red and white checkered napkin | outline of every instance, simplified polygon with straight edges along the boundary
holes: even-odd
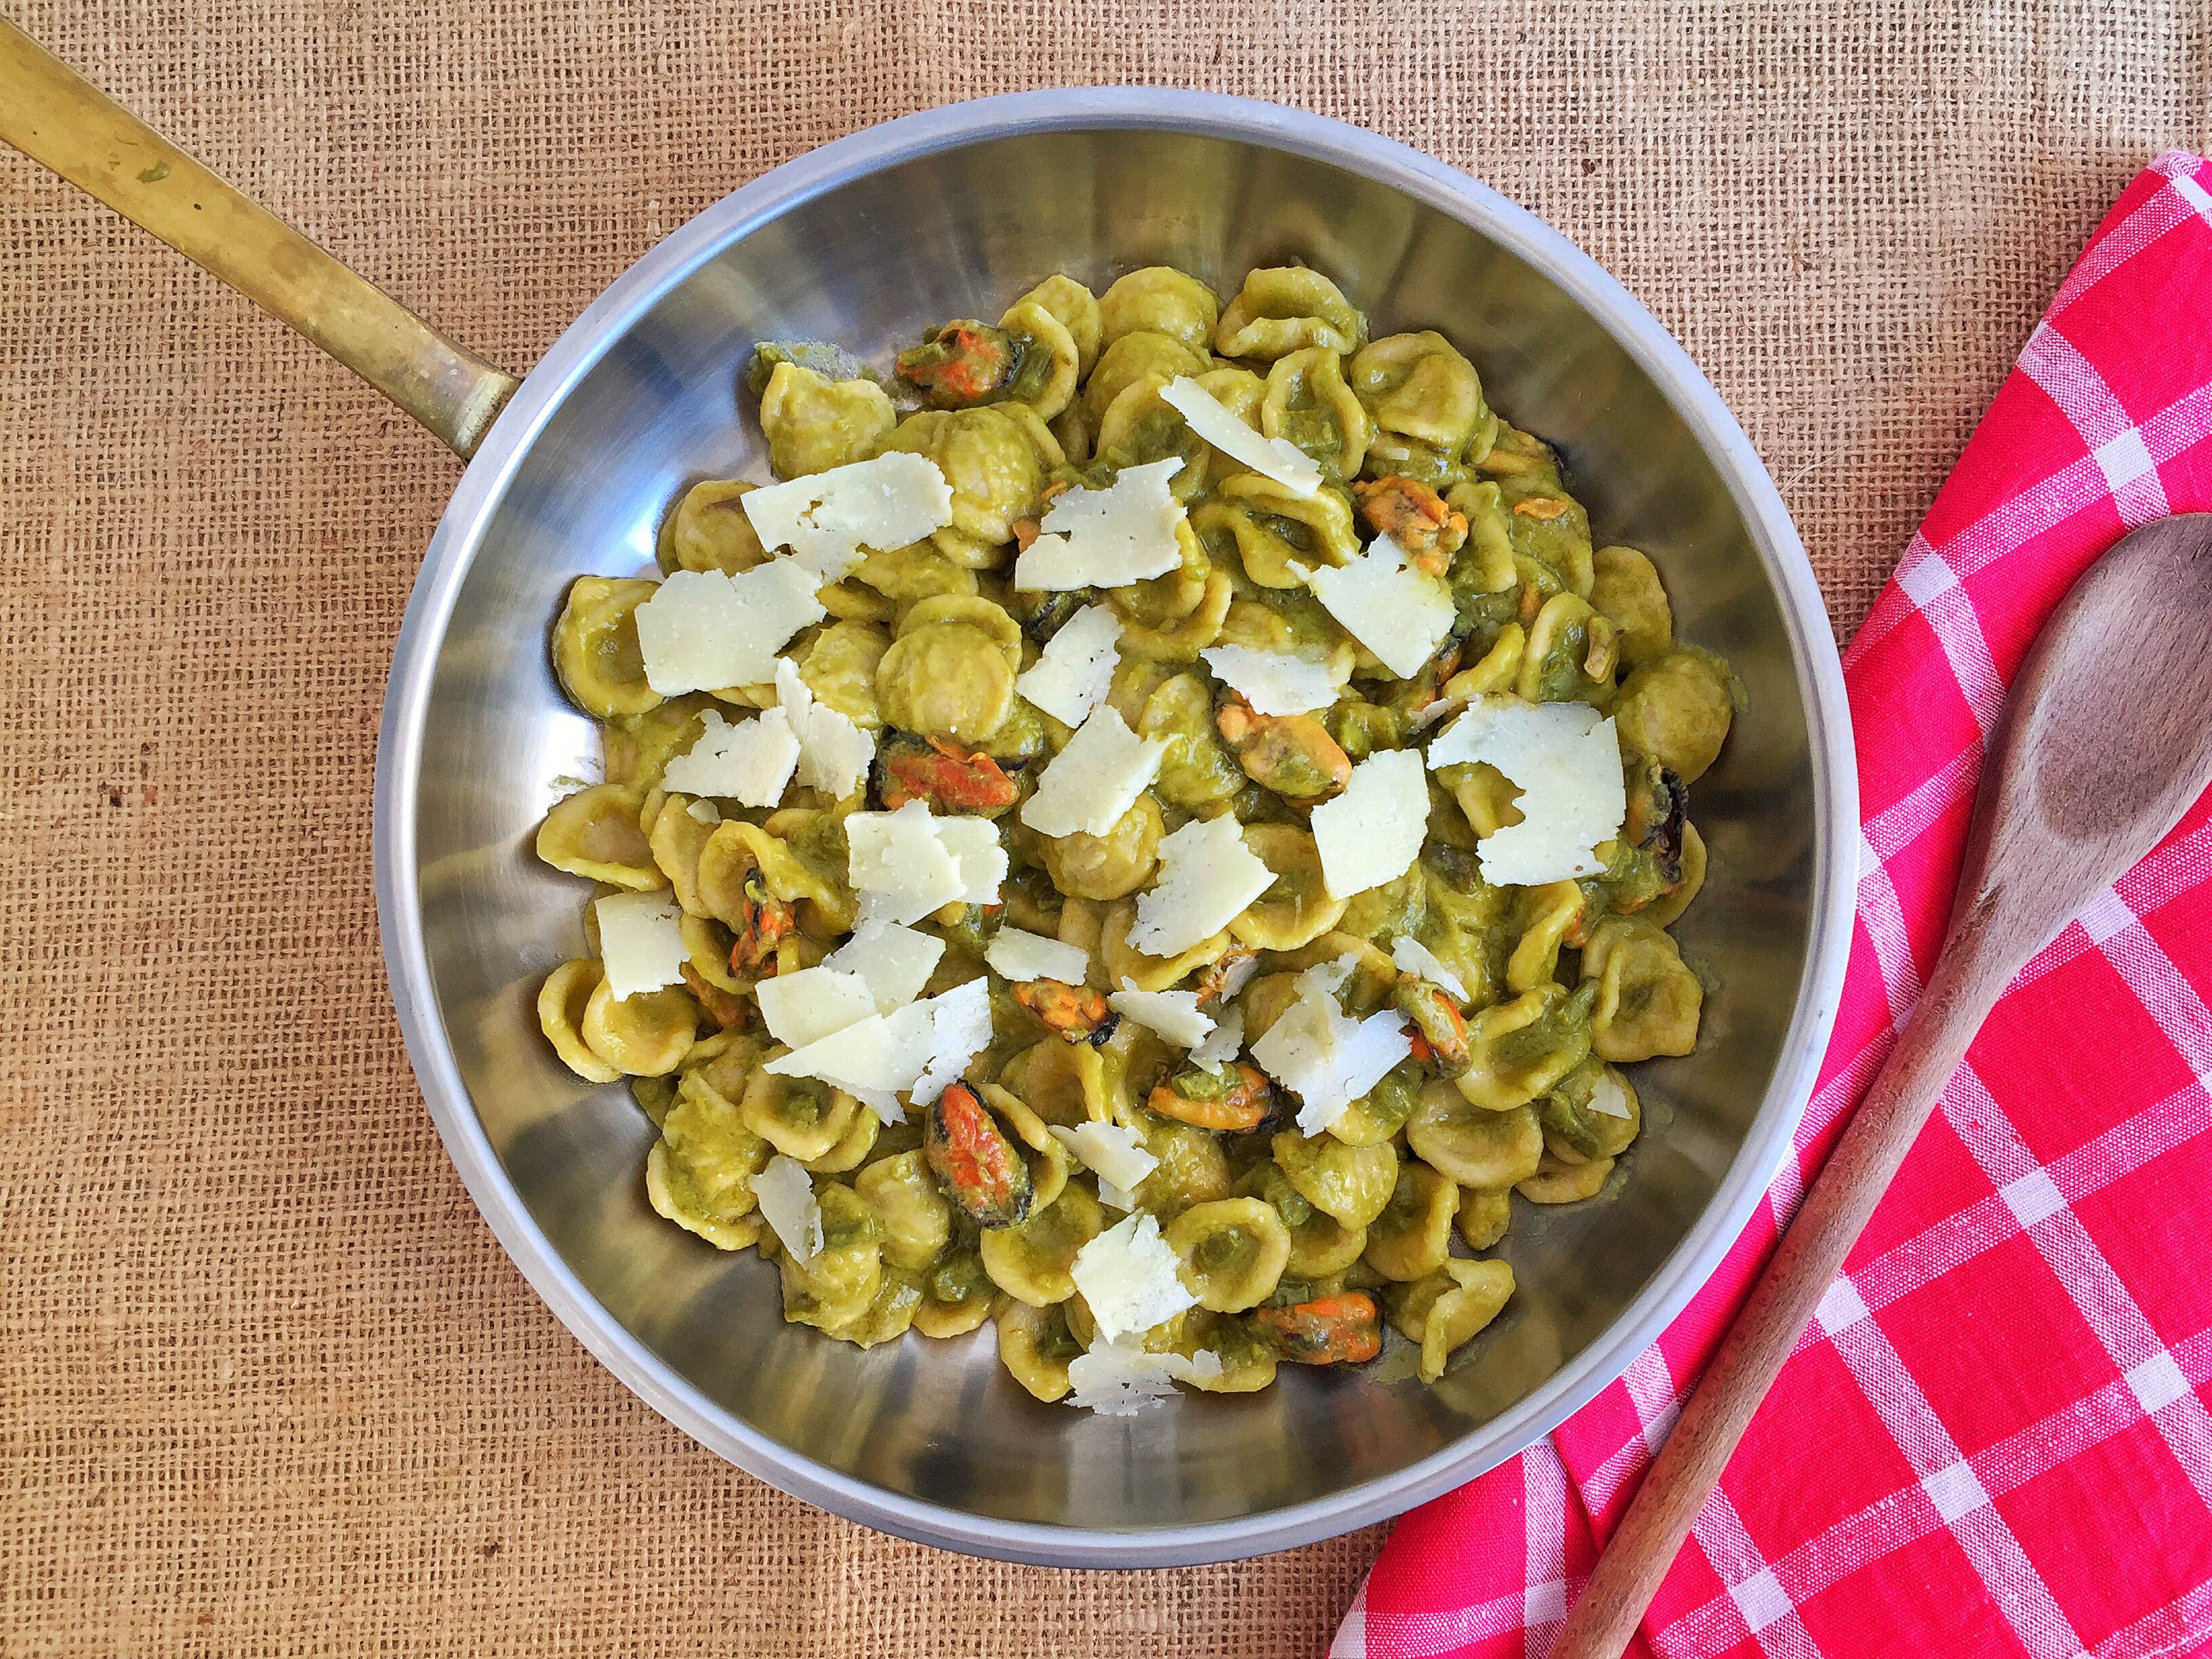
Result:
[[[2212,1648],[2212,796],[2037,958],[2007,993],[1759,1415],[1644,1625],[1645,1655],[2065,1656],[2140,1659]],[[1527,1455],[1403,1520],[1345,1620],[1333,1659],[1543,1654],[1675,1412],[1919,993],[1946,925],[1983,748],[2006,686],[2054,603],[2124,529],[2171,513],[2212,510],[2212,163],[2178,152],[2160,157],[2122,196],[2056,297],[1846,658],[1863,798],[1856,937],[1834,1040],[1790,1162],[1714,1280],[1623,1378]]]

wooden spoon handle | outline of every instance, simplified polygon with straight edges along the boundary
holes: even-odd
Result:
[[[465,458],[472,454],[495,416],[520,382],[456,344],[285,222],[173,145],[3,18],[0,20],[0,138],[161,239],[289,325],[373,385]]]
[[[1840,1271],[1844,1261],[1923,1125],[1999,990],[1970,966],[1971,951],[1948,951],[1835,1151],[1811,1188],[1749,1299],[1693,1393],[1565,1623],[1553,1659],[1613,1659],[1623,1652],[1753,1413]]]

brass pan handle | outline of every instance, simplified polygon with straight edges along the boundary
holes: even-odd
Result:
[[[465,459],[471,455],[519,381],[453,343],[370,283],[164,138],[5,19],[0,19],[0,138],[151,233],[287,324],[368,381]]]

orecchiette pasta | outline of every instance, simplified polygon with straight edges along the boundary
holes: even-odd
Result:
[[[1064,275],[1054,275],[1043,281],[1017,301],[1017,307],[1030,303],[1041,307],[1058,321],[1076,349],[1079,379],[1090,375],[1103,344],[1103,325],[1101,304],[1084,286]]]
[[[1672,611],[1656,570],[1648,556],[1633,548],[1610,545],[1594,550],[1591,605],[1614,624],[1621,662],[1632,669],[1663,654],[1672,644]]]
[[[1667,652],[1636,670],[1621,686],[1613,713],[1624,744],[1662,761],[1686,784],[1696,782],[1717,759],[1735,714],[1731,677],[1724,665],[1703,653],[1678,649]]]
[[[1527,1103],[1579,1064],[1590,1048],[1590,1010],[1595,998],[1589,989],[1571,994],[1555,981],[1548,982],[1482,1012],[1468,1023],[1471,1063],[1455,1080],[1461,1093],[1473,1104],[1500,1111]]]
[[[939,553],[954,562],[977,570],[992,568],[1001,562],[1001,550],[1013,539],[1015,522],[1035,514],[1046,479],[1047,464],[1036,439],[1045,428],[1029,425],[1001,404],[947,410],[925,410],[908,416],[880,441],[884,451],[919,453],[935,462],[952,488],[951,522],[930,538]]]
[[[1158,1162],[1158,1167],[1132,1191],[1145,1208],[1170,1218],[1197,1205],[1228,1196],[1234,1182],[1225,1149],[1217,1133],[1176,1121],[1153,1119],[1142,1124],[1143,1147]]]
[[[919,1149],[898,1153],[869,1165],[853,1182],[857,1194],[870,1203],[882,1228],[884,1256],[896,1266],[917,1273],[927,1270],[953,1238],[953,1212]]]
[[[1364,320],[1328,277],[1302,266],[1255,270],[1248,274],[1241,291],[1221,314],[1215,337],[1215,347],[1224,357],[1274,362],[1301,349],[1318,347],[1340,355],[1356,350],[1364,336]]]
[[[1365,1228],[1346,1226],[1330,1213],[1314,1206],[1289,1180],[1281,1167],[1271,1159],[1261,1164],[1241,1180],[1235,1191],[1266,1201],[1282,1219],[1289,1241],[1284,1271],[1300,1280],[1311,1280],[1342,1272],[1359,1258],[1366,1245]]]
[[[757,1202],[751,1183],[773,1155],[773,1148],[744,1125],[739,1109],[694,1072],[682,1079],[647,1166],[647,1194],[655,1211],[723,1249],[739,1249],[757,1241],[759,1225],[751,1218]]]
[[[1139,798],[1107,834],[1096,836],[1080,832],[1047,839],[1041,851],[1046,871],[1060,892],[1083,899],[1109,900],[1124,897],[1146,884],[1157,867],[1156,848],[1164,830],[1158,805],[1149,795]]]
[[[1424,445],[1443,464],[1457,469],[1486,410],[1476,369],[1443,337],[1433,331],[1392,335],[1358,349],[1347,368],[1347,380],[1369,412],[1378,433],[1393,434]]]
[[[604,784],[580,790],[557,802],[541,823],[535,840],[538,856],[546,863],[566,872],[632,890],[650,891],[665,884],[647,831],[640,826],[641,803],[640,793],[617,784]]]
[[[1349,1229],[1365,1229],[1385,1211],[1394,1189],[1400,1160],[1390,1146],[1350,1146],[1329,1134],[1307,1135],[1286,1131],[1274,1137],[1271,1150],[1286,1180],[1307,1201]]]
[[[1169,267],[1149,267],[1126,273],[1109,286],[1098,302],[1102,343],[1107,348],[1132,333],[1150,332],[1165,336],[1193,350],[1204,353],[1212,337],[1220,310],[1218,297],[1198,279]]]
[[[990,1318],[1000,1295],[984,1269],[977,1249],[954,1243],[939,1250],[920,1275],[921,1300],[914,1313],[914,1328],[930,1338],[946,1339],[972,1332]]]
[[[1207,480],[1209,452],[1204,441],[1189,430],[1182,416],[1161,398],[1171,377],[1158,369],[1139,374],[1099,413],[1095,424],[1085,434],[1097,460],[1119,469],[1173,459],[1181,464],[1169,486],[1178,499],[1189,500],[1204,489]]]
[[[1226,534],[1244,575],[1261,589],[1297,590],[1304,586],[1291,566],[1342,565],[1361,550],[1348,498],[1328,488],[1304,497],[1275,481],[1253,473],[1226,479],[1216,501],[1201,508],[1194,521],[1201,537],[1208,528]]]
[[[745,1127],[779,1152],[801,1162],[823,1157],[835,1147],[849,1129],[860,1109],[854,1097],[815,1079],[788,1077],[763,1070],[755,1072],[747,1084],[742,1103],[742,1115]]]
[[[1620,1062],[1689,1053],[1695,1043],[1704,992],[1693,972],[1683,963],[1673,937],[1650,921],[1634,916],[1610,916],[1594,929],[1583,954],[1582,970],[1586,985],[1595,987],[1596,995],[1590,1012],[1591,1047],[1601,1058]]]
[[[1248,827],[1243,837],[1246,846],[1275,875],[1274,884],[1231,925],[1231,931],[1243,944],[1254,950],[1288,951],[1301,948],[1336,926],[1349,901],[1330,897],[1327,890],[1318,849],[1311,834],[1292,824],[1263,823]]]
[[[1011,394],[1048,422],[1060,414],[1072,403],[1081,374],[1082,355],[1077,342],[1057,313],[1039,298],[1025,297],[1008,310],[999,324],[1021,346],[1024,358]]]
[[[1153,786],[1153,792],[1165,805],[1200,815],[1232,798],[1244,786],[1244,775],[1220,740],[1214,725],[1212,692],[1201,675],[1187,672],[1175,675],[1150,693],[1134,725],[1141,734],[1163,739],[1168,745]]]
[[[908,610],[896,636],[878,662],[874,679],[875,701],[883,721],[899,730],[974,744],[985,743],[999,730],[1014,708],[1014,682],[1020,666],[1021,629],[1004,609],[986,598],[948,595],[919,601]]]
[[[1329,1134],[1350,1146],[1364,1146],[1387,1143],[1404,1127],[1415,1108],[1424,1073],[1419,1063],[1408,1060],[1386,1073],[1367,1093],[1353,1100],[1340,1118],[1330,1127]]]
[[[543,981],[536,1002],[541,1029],[560,1058],[573,1071],[591,1083],[611,1083],[623,1076],[621,1069],[594,1054],[582,1035],[582,1022],[590,1000],[604,982],[604,970],[596,960],[580,957],[563,963]]]
[[[573,584],[554,632],[554,661],[564,691],[579,708],[602,719],[642,713],[663,701],[647,682],[635,618],[635,609],[655,591],[652,581],[581,577]]]
[[[1452,1224],[1459,1206],[1461,1189],[1451,1177],[1416,1160],[1399,1165],[1396,1184],[1385,1210],[1368,1226],[1368,1243],[1362,1259],[1385,1279],[1410,1283],[1442,1270],[1449,1254]]]
[[[1449,1083],[1439,1080],[1425,1085],[1406,1127],[1409,1147],[1425,1163],[1466,1186],[1487,1190],[1505,1188],[1534,1173],[1545,1149],[1542,1133],[1533,1110],[1526,1106],[1495,1109],[1472,1103]]]
[[[604,978],[589,996],[580,1027],[582,1040],[594,1056],[625,1075],[655,1077],[675,1072],[693,1045],[697,1017],[695,1005],[683,990],[670,988],[617,999]]]
[[[659,534],[658,562],[662,570],[716,570],[733,574],[764,562],[769,556],[742,509],[742,497],[757,486],[744,481],[704,480],[689,489],[665,518]]]
[[[1005,1297],[996,1310],[997,1346],[1002,1364],[1019,1384],[1038,1401],[1049,1403],[1064,1398],[1070,1389],[1069,1366],[1085,1350],[1070,1332],[1063,1305],[1036,1306]]]
[[[575,580],[551,630],[551,665],[569,700],[602,728],[605,778],[555,802],[536,833],[538,857],[653,921],[586,920],[586,951],[546,974],[536,1012],[552,1054],[587,1084],[628,1083],[657,1132],[641,1175],[648,1209],[713,1248],[775,1261],[787,1318],[857,1346],[995,1328],[1005,1369],[1036,1400],[1064,1400],[1113,1323],[1082,1294],[1083,1267],[1144,1222],[1157,1323],[1127,1341],[1196,1388],[1230,1395],[1268,1387],[1283,1364],[1358,1364],[1402,1338],[1431,1382],[1508,1306],[1516,1210],[1601,1199],[1631,1170],[1647,1114],[1632,1063],[1695,1046],[1707,991],[1669,932],[1708,878],[1708,850],[1688,811],[1744,701],[1726,663],[1677,639],[1675,611],[1650,556],[1595,538],[1556,451],[1492,411],[1474,363],[1441,331],[1382,335],[1326,273],[1289,264],[1248,272],[1226,304],[1202,280],[1164,266],[1127,272],[1098,294],[1066,275],[930,330],[886,377],[823,346],[763,345],[750,377],[769,474],[796,478],[884,457],[922,457],[950,495],[950,514],[895,546],[860,546],[780,651],[809,694],[784,723],[809,760],[765,806],[696,763],[669,772],[721,720],[764,720],[789,696],[789,677],[665,697],[652,690],[637,612],[659,591],[652,575]],[[1481,761],[1423,769],[1428,809],[1398,866],[1340,892],[1326,811],[1377,758],[1425,748],[1447,716],[1483,700],[1584,704],[1613,721],[1627,805],[1619,830],[1553,880],[1505,886],[1485,876],[1488,839],[1531,820],[1523,787]],[[1015,587],[1015,566],[1062,495],[1171,458],[1153,575],[1088,588]],[[1452,613],[1448,634],[1415,673],[1395,673],[1310,582],[1324,566],[1346,577],[1383,535]],[[969,1000],[932,1093],[776,1065],[815,1036],[786,1024],[815,981],[840,1012],[823,1040],[865,1056],[892,1045],[916,999]],[[938,844],[959,879],[894,933],[861,884],[860,813],[896,813],[914,801],[984,839]],[[743,510],[760,474],[690,483],[660,522],[657,569],[742,575],[775,559]],[[1051,835],[1027,812],[1079,728],[1111,715],[1143,765],[1091,822]],[[1261,1065],[1330,1001],[1343,1021],[1398,1038],[1316,1123],[1306,1073]],[[1227,817],[1250,865],[1247,902],[1163,928],[1181,833]],[[811,769],[822,722],[842,718],[874,757],[843,799]],[[1218,449],[1164,390],[1193,380],[1253,441]],[[1097,606],[1075,637],[1111,643],[1074,677],[1060,629]]]
[[[831,1333],[866,1316],[884,1279],[880,1228],[872,1207],[848,1185],[833,1180],[821,1182],[815,1188],[823,1240],[820,1249],[804,1260],[788,1247],[781,1251],[780,1266],[786,1319]]]
[[[811,369],[786,362],[775,367],[760,398],[759,420],[769,447],[771,467],[780,477],[791,478],[826,471],[867,458],[896,423],[896,415],[887,392],[872,382],[861,380],[830,381]]]
[[[1163,1231],[1165,1241],[1182,1260],[1182,1277],[1203,1309],[1219,1313],[1237,1313],[1255,1306],[1272,1294],[1284,1271],[1291,1249],[1290,1233],[1276,1210],[1257,1198],[1227,1198],[1195,1203],[1174,1218]]]
[[[1178,377],[1203,374],[1212,366],[1201,344],[1195,347],[1159,331],[1140,330],[1110,336],[1085,384],[1079,404],[1094,441],[1109,410],[1126,391],[1151,378],[1162,385]]]
[[[1506,1235],[1511,1218],[1510,1192],[1462,1187],[1455,1225],[1462,1241],[1470,1250],[1481,1251],[1492,1248]]]
[[[981,1264],[991,1280],[1011,1297],[1035,1307],[1046,1307],[1066,1301],[1076,1291],[1071,1273],[1077,1253],[1104,1228],[1103,1210],[1083,1188],[1070,1186],[1054,1200],[1013,1227],[985,1230],[981,1239]]]
[[[1277,359],[1270,368],[1261,408],[1262,431],[1269,437],[1286,440],[1310,456],[1327,474],[1339,479],[1354,478],[1360,471],[1373,431],[1373,421],[1345,379],[1342,358],[1338,349],[1317,345],[1294,350]]]
[[[1432,1382],[1443,1375],[1451,1353],[1469,1340],[1502,1312],[1514,1289],[1513,1269],[1504,1261],[1446,1261],[1436,1273],[1389,1292],[1392,1322],[1401,1332],[1420,1345],[1419,1376]]]
[[[702,730],[702,713],[712,706],[714,700],[705,694],[694,694],[665,700],[641,714],[615,718],[602,727],[607,782],[625,787],[639,796],[641,809],[646,797],[659,786],[668,760],[695,744]]]

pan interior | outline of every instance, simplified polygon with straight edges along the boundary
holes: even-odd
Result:
[[[1453,1448],[1463,1478],[1519,1448],[1544,1400],[1605,1379],[1583,1375],[1706,1211],[1775,1096],[1815,935],[1821,873],[1807,664],[1736,495],[1661,387],[1573,296],[1483,230],[1337,165],[1228,137],[1115,129],[1023,132],[942,150],[825,187],[728,241],[656,298],[565,390],[481,517],[428,676],[412,812],[422,930],[438,1017],[483,1133],[521,1207],[604,1315],[657,1361],[658,1405],[757,1473],[821,1495],[867,1489],[969,1516],[985,1530],[949,1536],[984,1548],[996,1522],[1085,1528],[1141,1544],[1165,1530],[1254,1520],[1385,1482]],[[1439,1387],[1420,1386],[1405,1365],[1344,1374],[1286,1368],[1278,1388],[1114,1419],[1032,1402],[998,1366],[989,1330],[946,1344],[913,1339],[864,1352],[781,1321],[775,1273],[751,1255],[722,1256],[650,1213],[640,1174],[653,1132],[622,1087],[587,1087],[558,1065],[537,1033],[532,998],[544,972],[581,951],[582,886],[538,865],[529,849],[541,813],[599,764],[592,728],[564,704],[547,665],[547,628],[574,576],[649,570],[658,520],[686,483],[704,476],[769,476],[741,372],[757,339],[831,338],[878,360],[942,318],[985,314],[1054,270],[1099,288],[1133,266],[1171,263],[1231,293],[1248,267],[1294,259],[1331,274],[1382,332],[1434,326],[1475,360],[1494,404],[1564,450],[1597,536],[1647,549],[1668,580],[1681,637],[1724,653],[1742,673],[1752,708],[1692,803],[1712,854],[1710,885],[1678,929],[1685,953],[1711,987],[1699,1051],[1638,1069],[1650,1124],[1607,1195],[1556,1213],[1523,1209],[1504,1247],[1521,1287],[1508,1311]],[[1288,1540],[1261,1529],[1185,1552],[1194,1558]],[[820,1466],[791,1466],[763,1442]]]

